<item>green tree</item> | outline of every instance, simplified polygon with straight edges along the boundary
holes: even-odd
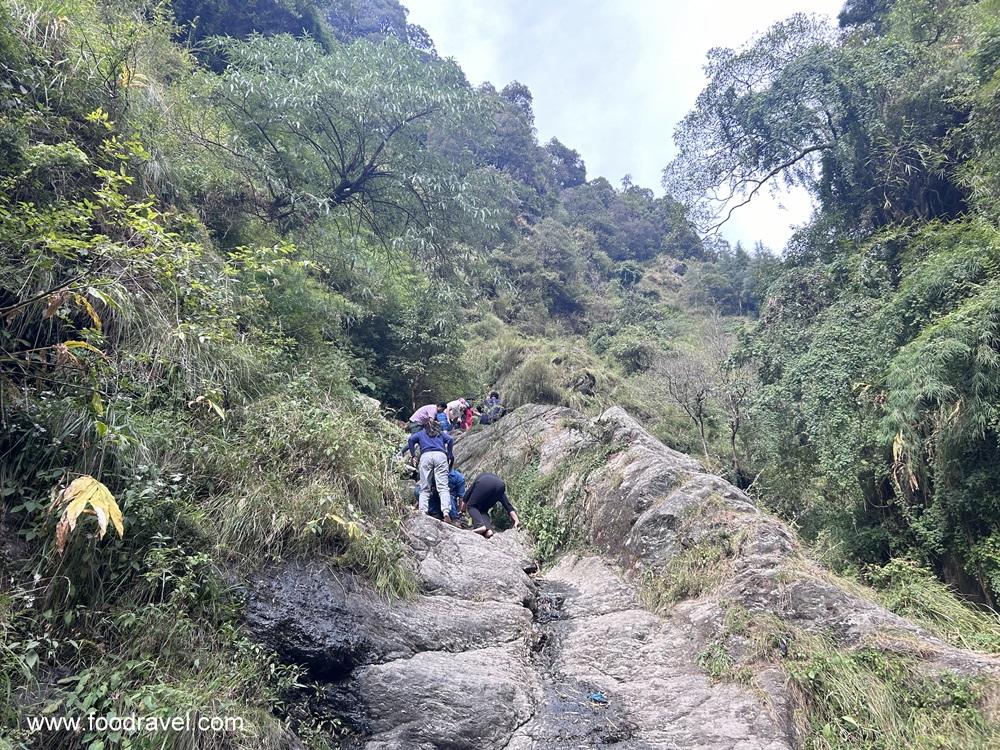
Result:
[[[586,169],[583,159],[577,151],[564,145],[556,138],[552,138],[545,147],[551,160],[556,183],[563,189],[577,186],[586,182]]]
[[[244,39],[254,33],[269,35],[282,34],[309,35],[318,40],[329,41],[329,33],[323,21],[323,13],[320,7],[321,3],[310,0],[250,0],[246,2],[235,2],[228,0],[174,0],[171,4],[183,38],[193,42],[200,42],[212,36],[227,36]]]
[[[491,179],[488,172],[477,171],[469,155],[444,154],[434,146],[436,133],[475,126],[478,105],[453,62],[427,62],[420,52],[391,38],[377,43],[360,40],[348,45],[335,44],[327,54],[315,43],[281,36],[225,41],[220,45],[230,64],[221,75],[202,78],[206,101],[220,113],[221,121],[209,122],[194,136],[209,149],[227,155],[230,169],[242,180],[242,200],[260,216],[286,230],[305,225],[331,213],[343,218],[347,232],[371,232],[382,244],[424,253],[447,244],[465,227],[489,222],[494,207],[480,198],[479,186]]]

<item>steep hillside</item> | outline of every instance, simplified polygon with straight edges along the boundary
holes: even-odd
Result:
[[[326,720],[343,720],[364,748],[459,747],[498,748],[721,748],[868,747],[884,741],[900,747],[990,747],[1000,739],[996,700],[1000,677],[1000,659],[962,649],[876,604],[869,593],[828,573],[805,556],[793,533],[725,481],[704,472],[699,463],[666,447],[617,407],[590,421],[569,408],[531,405],[459,440],[458,463],[467,473],[493,469],[509,476],[535,471],[544,490],[519,495],[520,512],[528,518],[547,511],[569,524],[581,537],[554,565],[539,571],[522,533],[511,530],[487,540],[414,514],[404,528],[416,557],[421,593],[413,602],[386,604],[361,582],[325,567],[292,563],[267,572],[254,582],[247,617],[249,629],[286,658],[307,667],[315,693],[299,707]]]
[[[848,0],[837,25],[797,14],[733,50],[712,50],[705,90],[677,131],[678,159],[665,170],[665,193],[588,174],[583,155],[558,139],[538,142],[532,92],[520,81],[474,86],[395,0],[0,0],[0,748],[22,750],[162,750],[374,746],[705,745],[889,750],[988,746],[995,738],[994,656],[1000,649],[1000,621],[991,607],[1000,588],[1000,136],[1000,0]],[[402,425],[418,406],[498,390],[514,414],[460,440],[464,469],[500,468],[531,534],[484,540],[409,514]],[[819,210],[782,253],[729,245],[716,234],[734,204],[779,181],[811,191]],[[238,726],[167,728],[176,717],[238,717]],[[149,722],[141,733],[110,728],[124,716]],[[469,701],[497,684],[505,701]]]

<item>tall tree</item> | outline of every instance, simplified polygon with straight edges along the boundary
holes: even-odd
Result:
[[[695,107],[681,122],[674,133],[679,155],[664,172],[664,187],[696,208],[702,230],[715,231],[737,208],[749,202],[758,192],[775,184],[814,186],[821,155],[833,148],[840,136],[840,121],[849,115],[843,93],[844,79],[835,51],[833,30],[823,21],[800,13],[771,27],[765,34],[739,50],[716,48],[709,51],[706,72],[710,82],[699,96]]]
[[[563,189],[577,186],[586,182],[586,167],[581,156],[577,151],[562,144],[557,138],[553,137],[544,148],[549,155],[553,169],[556,183]]]
[[[220,77],[206,76],[203,89],[223,120],[192,124],[203,145],[227,155],[249,202],[260,215],[286,229],[307,224],[332,212],[344,217],[354,229],[372,233],[385,244],[410,245],[419,250],[444,242],[466,223],[488,220],[492,208],[480,199],[475,186],[490,175],[476,169],[469,153],[443,153],[434,146],[437,133],[480,128],[482,111],[454,62],[426,60],[422,53],[392,38],[376,43],[360,40],[348,45],[335,44],[327,54],[313,43],[284,36],[224,42],[220,45],[230,64]]]

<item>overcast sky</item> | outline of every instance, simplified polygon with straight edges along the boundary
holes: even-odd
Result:
[[[692,106],[705,81],[702,68],[707,50],[717,46],[734,47],[798,10],[836,16],[843,0],[715,0],[704,2],[678,0],[400,0],[410,11],[409,21],[427,28],[440,55],[457,59],[473,85],[489,79],[498,89],[513,79],[528,85],[533,94],[537,130],[542,143],[554,136],[583,155],[590,178],[604,176],[617,185],[624,174],[631,174],[634,182],[661,193],[660,174],[674,153],[672,138],[674,126]],[[799,192],[776,201],[763,194],[736,213],[723,234],[751,246],[758,240],[779,251],[790,233],[790,225],[802,223],[812,210],[808,196]]]

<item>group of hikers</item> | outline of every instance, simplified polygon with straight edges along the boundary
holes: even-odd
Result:
[[[479,474],[467,489],[465,476],[454,467],[453,433],[468,430],[477,420],[481,424],[491,424],[503,417],[504,409],[498,392],[492,392],[477,409],[471,399],[460,398],[453,401],[426,405],[416,410],[407,421],[410,435],[401,455],[409,453],[411,464],[418,468],[419,481],[414,490],[418,509],[448,524],[461,526],[462,514],[469,513],[473,531],[487,538],[493,536],[495,529],[489,515],[491,509],[499,503],[508,513],[515,529],[521,524],[518,514],[508,498],[504,481],[497,474],[486,472]]]

